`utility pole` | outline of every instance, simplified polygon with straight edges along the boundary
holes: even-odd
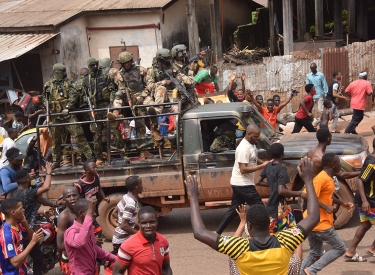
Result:
[[[342,0],[335,0],[334,3],[334,28],[333,39],[343,39],[343,35],[342,16]]]
[[[282,1],[283,15],[283,33],[284,41],[283,39],[284,45],[284,55],[289,55],[293,50],[293,30],[292,9],[292,0],[284,0]]]
[[[188,27],[189,45],[189,51],[191,56],[195,55],[195,54],[199,53],[200,49],[199,46],[199,42],[198,27],[196,15],[196,0],[186,0],[186,4],[187,22]]]
[[[323,6],[323,0],[315,0],[315,36],[323,36],[324,32],[324,25]]]
[[[306,0],[297,0],[297,24],[298,36],[298,40],[299,42],[303,42],[304,41],[304,37],[306,33]]]
[[[273,56],[277,55],[277,41],[275,29],[274,20],[275,13],[274,8],[274,0],[268,0],[269,18],[269,22],[270,40],[270,48],[271,56]]]

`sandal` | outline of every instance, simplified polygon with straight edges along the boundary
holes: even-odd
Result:
[[[367,259],[363,258],[363,257],[358,255],[358,253],[356,253],[353,257],[347,256],[345,253],[345,256],[344,256],[346,260],[344,261],[347,262],[367,262]]]
[[[335,131],[331,131],[331,133],[342,133],[340,131],[336,130]]]
[[[375,253],[371,252],[372,251],[367,251],[366,254],[370,256],[375,257]]]

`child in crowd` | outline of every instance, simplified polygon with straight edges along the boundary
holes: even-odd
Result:
[[[159,130],[161,135],[164,136],[168,135],[169,120],[169,116],[159,116],[158,118]],[[170,110],[171,106],[167,105],[163,108],[162,113],[163,114],[165,114],[170,112]]]
[[[332,113],[332,104],[331,100],[327,99],[325,99],[323,103],[324,109],[321,116],[320,129],[325,129],[329,130],[328,126],[328,122],[333,119],[334,119],[334,115]]]
[[[236,77],[236,73],[234,72],[230,75],[229,79],[229,83],[227,95],[230,102],[248,102],[245,100],[245,96],[244,92],[245,90],[245,86],[244,82],[246,77],[245,73],[242,73],[241,79],[242,85],[242,89],[236,90],[237,86],[237,84],[235,81]]]
[[[123,242],[131,236],[137,232],[138,226],[136,219],[138,211],[138,195],[142,193],[143,189],[142,181],[140,177],[136,176],[131,176],[126,179],[125,184],[128,192],[124,195],[118,204],[114,212],[113,211],[113,215],[118,221],[118,225],[116,228],[112,239],[113,249],[112,253],[117,254],[118,250]]]

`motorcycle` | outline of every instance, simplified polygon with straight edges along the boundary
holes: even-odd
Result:
[[[60,257],[58,250],[56,237],[57,235],[57,219],[59,214],[63,211],[65,207],[58,202],[62,199],[62,195],[58,199],[54,208],[54,215],[47,218],[43,215],[40,215],[39,223],[35,224],[38,226],[39,225],[42,230],[44,234],[44,238],[40,242],[40,247],[43,254],[42,272],[45,274],[49,271],[54,268],[59,261]],[[29,255],[26,260],[29,267],[28,275],[33,275],[32,268],[32,259]]]

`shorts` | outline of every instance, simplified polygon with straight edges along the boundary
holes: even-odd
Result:
[[[368,213],[367,213],[362,210],[362,207],[358,207],[360,220],[361,224],[363,222],[370,221],[370,222],[373,226],[375,223],[375,208],[371,208],[371,206]]]
[[[277,218],[271,217],[270,218],[269,232],[272,234],[276,234],[276,233],[288,228],[291,228],[296,227],[296,224],[292,209],[289,205],[285,205],[281,204],[278,207],[278,216]]]

